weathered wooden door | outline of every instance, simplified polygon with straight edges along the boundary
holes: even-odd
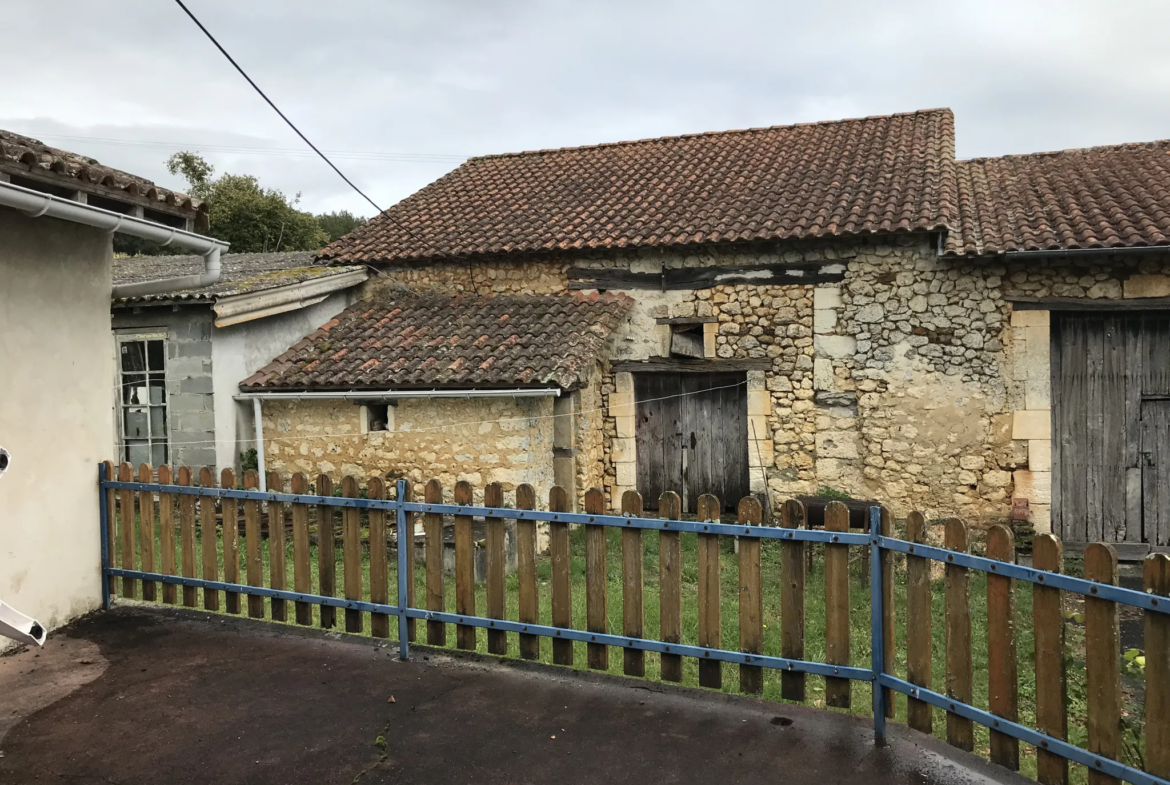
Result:
[[[1143,459],[1141,469],[1143,527],[1146,541],[1152,545],[1165,545],[1170,543],[1170,398],[1152,398],[1142,401],[1141,412],[1141,450]]]
[[[1167,413],[1160,399],[1170,398],[1170,314],[1159,312],[1108,313],[1053,313],[1051,323],[1052,486],[1052,515],[1054,531],[1069,543],[1104,541],[1127,545],[1162,544],[1170,540],[1170,530],[1160,522],[1170,518],[1170,456],[1165,451]]]
[[[699,494],[709,493],[717,495],[726,508],[733,508],[749,491],[746,388],[745,374],[646,373],[635,375],[637,475],[637,486],[647,508],[656,510],[658,497],[667,490],[679,493],[683,500],[684,511],[694,512]]]

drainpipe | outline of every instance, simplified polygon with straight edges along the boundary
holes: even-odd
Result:
[[[262,406],[260,398],[252,398],[253,405],[254,429],[258,463],[259,484],[261,492],[267,492],[262,415]]]
[[[172,244],[202,255],[204,259],[204,271],[200,274],[113,286],[111,299],[122,299],[209,286],[217,282],[221,275],[220,253],[228,249],[228,243],[149,221],[65,199],[6,182],[0,182],[0,205],[16,209],[33,218],[47,216],[94,227],[113,233],[123,233],[160,243],[165,246]]]

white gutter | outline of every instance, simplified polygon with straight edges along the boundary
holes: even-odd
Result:
[[[157,242],[164,246],[172,244],[203,255],[205,271],[201,274],[113,286],[111,299],[122,299],[209,286],[217,282],[221,276],[220,254],[228,249],[228,243],[135,217],[118,213],[44,193],[7,182],[0,182],[0,205],[17,209],[31,217],[46,216],[94,227],[113,233],[118,232]]]
[[[514,389],[466,389],[396,390],[343,391],[329,392],[266,392],[244,393],[235,396],[236,400],[386,400],[410,398],[442,398],[559,397],[562,391],[558,388],[516,388]]]

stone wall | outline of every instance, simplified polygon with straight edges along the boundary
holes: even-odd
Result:
[[[958,514],[979,525],[1009,520],[1013,497],[1028,498],[1037,530],[1047,529],[1051,490],[1047,312],[1012,310],[1011,298],[1070,297],[1096,299],[1170,295],[1170,257],[1009,261],[938,258],[937,239],[923,234],[755,246],[746,250],[711,247],[692,252],[630,251],[474,263],[479,293],[567,292],[567,267],[621,268],[647,273],[673,268],[813,262],[831,265],[843,275],[841,282],[800,285],[721,285],[689,291],[625,290],[636,302],[630,317],[615,336],[610,361],[640,360],[667,354],[671,328],[659,319],[692,317],[714,319],[703,327],[705,354],[711,358],[767,360],[767,369],[749,373],[749,452],[753,491],[768,490],[774,503],[792,495],[814,493],[824,486],[889,504],[898,516],[917,508],[931,518]],[[603,365],[577,401],[574,442],[579,496],[590,485],[602,484],[614,509],[635,481],[632,375],[611,373]],[[367,286],[367,294],[412,291],[470,292],[466,263],[388,268]]]
[[[509,493],[522,483],[533,484],[543,505],[553,481],[553,406],[551,398],[483,398],[475,399],[403,399],[389,409],[387,430],[369,432],[363,420],[364,407],[345,401],[293,401],[265,402],[263,412],[267,468],[287,474],[304,472],[312,477],[322,472],[338,480],[347,474],[363,479],[376,475],[392,480],[404,477],[419,486],[436,477],[443,483],[448,499],[456,482],[465,480],[473,484],[479,499],[486,484],[499,481]]]

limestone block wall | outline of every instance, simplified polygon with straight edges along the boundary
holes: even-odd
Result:
[[[419,485],[435,477],[443,483],[448,499],[456,481],[470,481],[480,498],[485,484],[499,481],[508,493],[524,482],[534,485],[539,498],[546,503],[548,490],[554,483],[553,465],[554,443],[553,404],[551,398],[482,398],[478,399],[401,399],[398,405],[389,407],[388,430],[368,432],[362,421],[362,407],[347,401],[293,401],[265,402],[263,412],[267,468],[285,473],[330,474],[336,481],[346,474],[363,479],[375,475],[391,480],[404,477]]]
[[[566,270],[571,266],[651,272],[674,268],[809,262],[831,263],[844,274],[840,283],[769,285],[721,285],[688,291],[625,290],[636,302],[628,321],[616,334],[607,361],[646,359],[668,353],[670,328],[658,319],[696,317],[714,320],[703,325],[704,353],[710,358],[764,360],[767,368],[749,373],[749,457],[753,490],[767,489],[775,503],[791,495],[813,493],[823,486],[888,503],[898,516],[917,508],[932,518],[959,514],[977,525],[1009,520],[1013,498],[1028,498],[1037,530],[1047,528],[1051,499],[1051,449],[1047,311],[1013,309],[1011,299],[1055,297],[1097,299],[1170,296],[1170,259],[1160,256],[1016,261],[939,258],[935,236],[904,235],[762,245],[746,249],[711,247],[690,251],[628,251],[475,263],[476,287],[481,294],[567,291]],[[610,373],[604,361],[576,405],[574,454],[579,494],[592,485],[602,484],[613,508],[636,480],[632,375]],[[465,263],[390,268],[367,285],[370,290],[472,292]]]

